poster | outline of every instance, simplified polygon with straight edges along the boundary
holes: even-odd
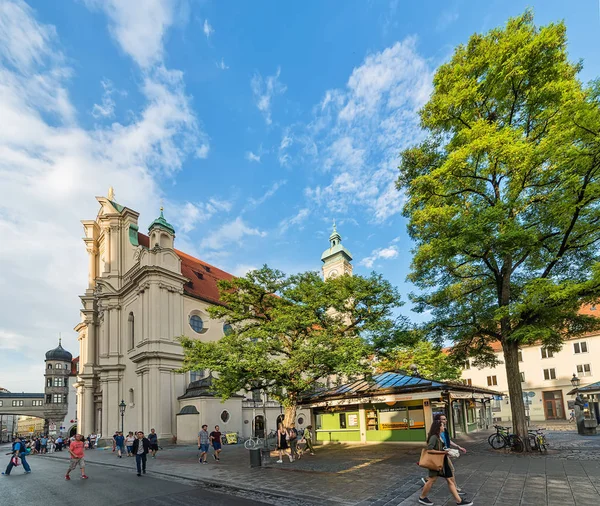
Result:
[[[348,417],[348,426],[351,427],[357,427],[358,425],[358,415],[356,414],[349,414]]]

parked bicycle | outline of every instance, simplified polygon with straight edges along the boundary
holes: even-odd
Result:
[[[529,430],[528,438],[531,450],[537,450],[541,453],[542,452],[546,452],[548,444],[546,439],[546,435],[542,432],[546,429],[544,428],[537,428],[539,429]]]
[[[488,439],[488,443],[495,449],[509,448],[512,452],[520,453],[524,451],[524,444],[520,437],[515,434],[511,434],[509,427],[494,425],[496,433],[491,435]]]
[[[264,447],[264,438],[256,437],[249,437],[244,443],[244,447],[247,449],[258,449]],[[267,436],[267,445],[269,445],[269,439],[276,439],[277,431],[271,430]]]

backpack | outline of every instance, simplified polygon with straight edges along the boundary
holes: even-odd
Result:
[[[22,441],[20,441],[19,444],[18,453],[26,453],[27,449],[25,443]]]

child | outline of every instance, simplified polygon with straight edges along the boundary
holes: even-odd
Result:
[[[82,434],[76,434],[75,439],[69,446],[69,452],[71,456],[70,464],[65,477],[66,480],[70,480],[70,472],[76,468],[78,464],[81,471],[81,479],[88,479],[88,477],[85,473],[84,448],[84,443]]]

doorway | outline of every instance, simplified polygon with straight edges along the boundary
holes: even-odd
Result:
[[[548,420],[561,420],[565,419],[564,403],[562,397],[562,390],[555,390],[557,391],[543,392],[543,400],[545,419]]]
[[[264,438],[265,436],[265,430],[264,417],[261,415],[257,415],[254,419],[254,435],[255,437]]]

